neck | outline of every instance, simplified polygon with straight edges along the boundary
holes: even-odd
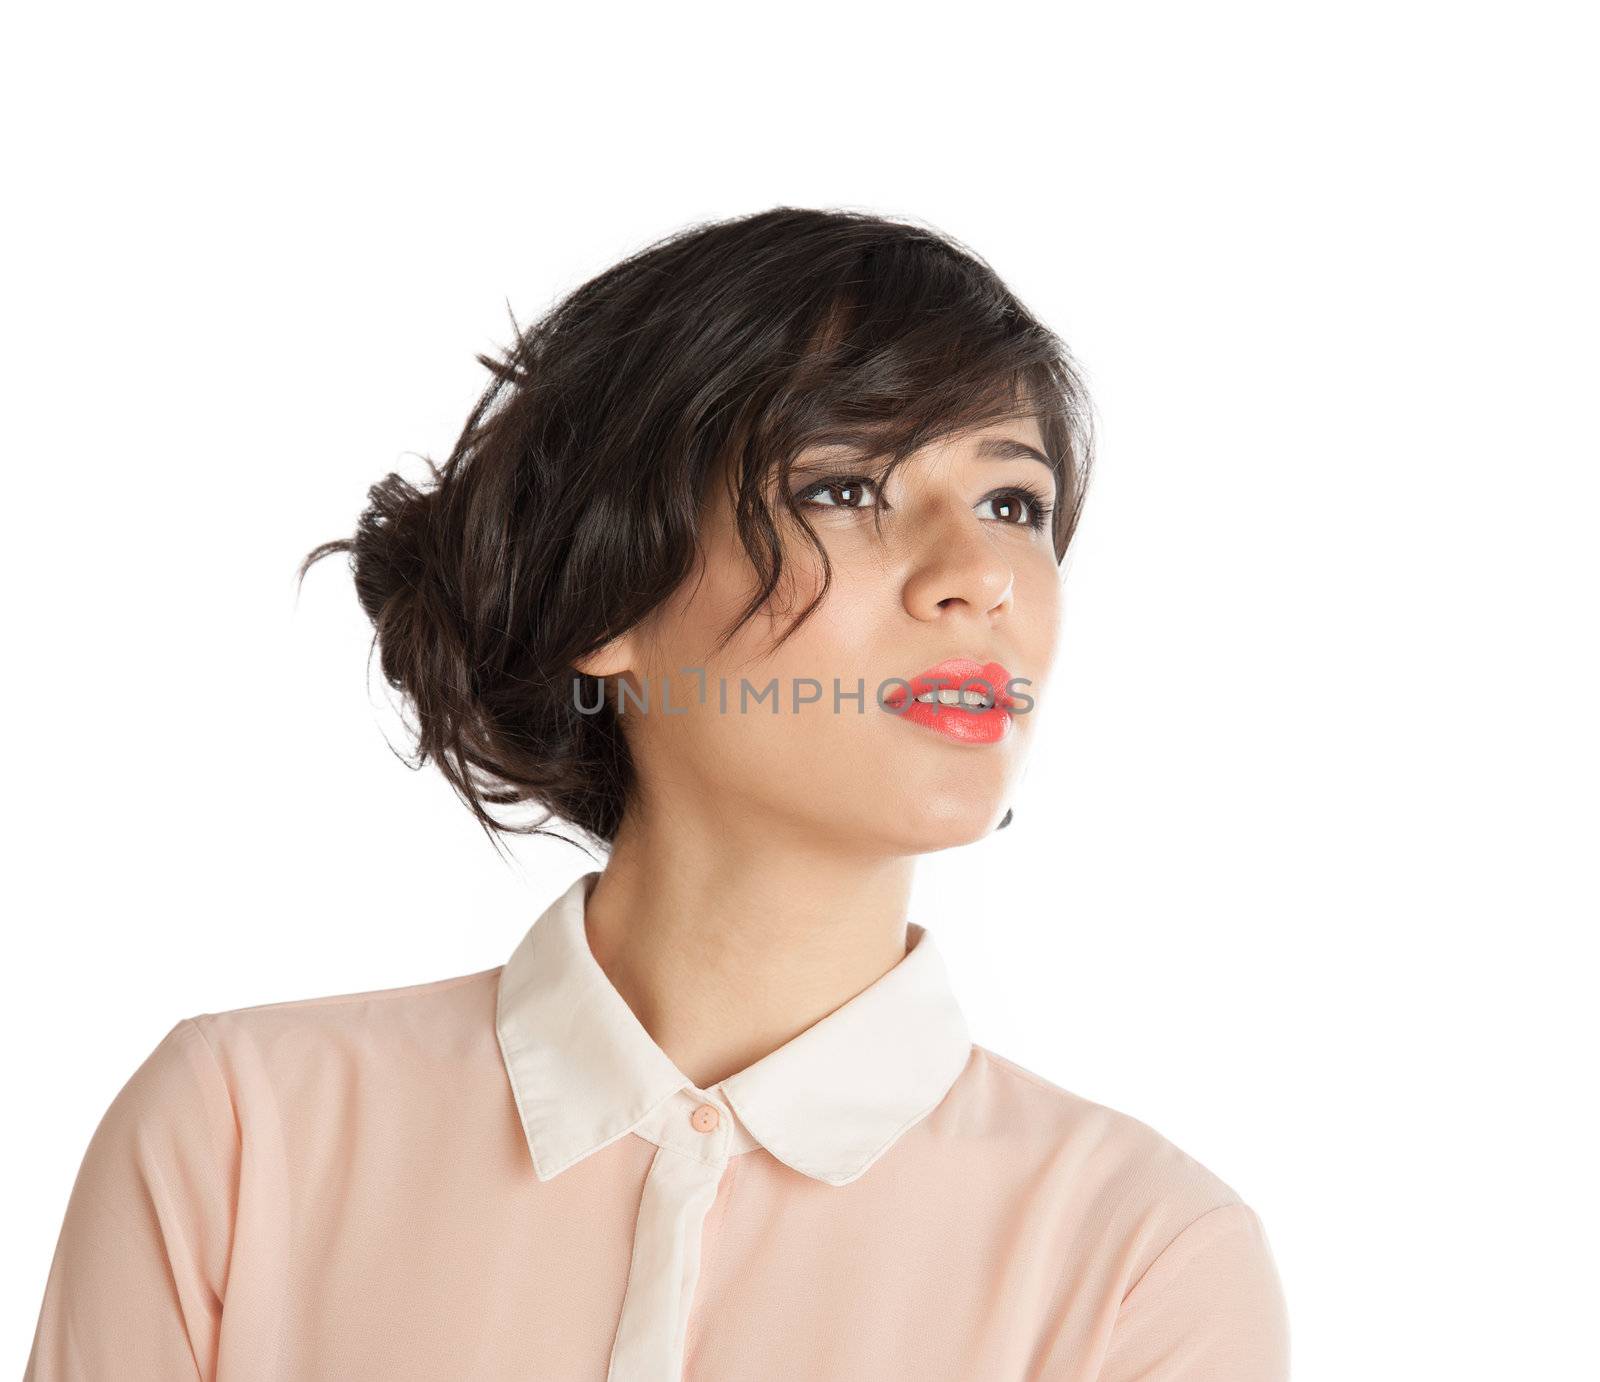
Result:
[[[725,823],[647,818],[625,822],[585,908],[587,937],[596,961],[658,1046],[699,1089],[710,1088],[775,1050],[864,990],[904,958],[914,856],[852,857],[831,844],[808,850],[781,830],[733,832]]]

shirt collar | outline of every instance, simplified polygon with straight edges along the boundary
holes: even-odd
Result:
[[[908,922],[908,950],[903,959],[866,989],[778,1049],[715,1086],[757,1142],[788,1167],[838,1186],[856,1179],[904,1133],[939,1104],[967,1063],[972,1044],[941,955],[925,927]],[[585,906],[598,870],[580,876],[531,926],[498,977],[497,1036],[538,1179],[550,1178],[637,1127],[655,1108],[692,1084],[650,1036],[592,955],[584,924]]]

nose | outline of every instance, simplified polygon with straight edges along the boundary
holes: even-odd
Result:
[[[911,615],[930,622],[949,617],[946,611],[960,609],[974,615],[991,616],[1009,608],[1013,599],[1014,573],[1009,556],[985,529],[985,525],[968,510],[939,522],[928,522],[923,528],[915,562],[904,585],[904,604]]]

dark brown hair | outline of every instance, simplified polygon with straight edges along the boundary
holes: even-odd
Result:
[[[392,473],[372,487],[354,535],[314,547],[298,572],[334,551],[348,551],[360,600],[373,625],[383,673],[415,711],[416,767],[432,759],[488,831],[564,835],[544,827],[555,816],[605,845],[614,839],[633,785],[633,764],[612,708],[593,708],[603,697],[572,664],[645,619],[693,572],[703,500],[718,477],[731,486],[739,535],[762,585],[722,642],[757,613],[779,584],[782,546],[768,484],[819,552],[825,584],[795,622],[809,617],[832,583],[826,554],[788,488],[789,465],[802,450],[820,444],[856,447],[879,479],[931,441],[969,427],[1022,416],[1037,418],[1058,485],[1052,531],[1058,563],[1074,534],[1087,485],[1093,430],[1087,394],[1065,346],[1024,309],[985,261],[947,236],[914,223],[851,211],[779,207],[756,214],[688,227],[650,244],[568,293],[505,348],[500,359],[476,357],[493,374],[447,459],[421,488]],[[525,803],[541,809],[538,820],[513,824],[489,809]]]

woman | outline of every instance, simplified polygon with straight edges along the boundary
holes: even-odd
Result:
[[[178,1022],[120,1092],[87,1150],[51,1270],[29,1376],[68,1378],[1039,1379],[1276,1381],[1288,1375],[1283,1299],[1261,1221],[1230,1187],[1143,1123],[1058,1088],[970,1040],[931,932],[905,916],[916,856],[979,839],[1000,824],[1049,689],[1062,561],[1080,513],[1090,456],[1087,400],[1067,354],[978,257],[926,228],[856,213],[780,208],[671,235],[579,287],[505,351],[450,457],[422,489],[392,475],[374,487],[355,535],[310,553],[348,552],[388,679],[412,706],[418,743],[489,831],[575,831],[607,856],[548,906],[503,965],[426,985],[197,1015]]]

